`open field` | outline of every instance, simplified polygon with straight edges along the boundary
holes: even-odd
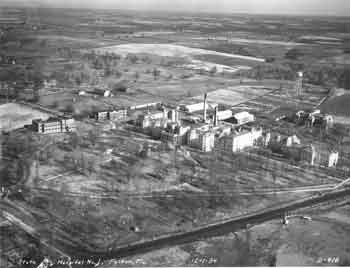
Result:
[[[230,87],[223,89],[219,89],[212,92],[208,95],[208,101],[215,103],[222,104],[230,106],[234,106],[238,104],[246,102],[249,100],[257,98],[270,92],[270,90],[262,86],[261,87],[241,86],[235,87]],[[195,100],[200,101],[203,99],[203,96],[194,97]]]
[[[350,109],[348,105],[348,104],[350,100],[350,94],[347,92],[343,90],[336,90],[333,95],[328,98],[320,107],[323,112],[333,115],[339,118],[340,119],[341,117],[345,118],[349,118],[350,114]]]
[[[49,114],[39,111],[25,105],[13,103],[6,104],[0,105],[0,129],[7,131],[12,130],[17,128],[21,128],[25,125],[31,124],[33,119],[42,119],[44,120],[49,118],[50,116]]]
[[[255,61],[264,62],[264,59],[257,58],[231,54],[218,52],[195,48],[192,48],[178,45],[160,44],[125,44],[116,46],[100,48],[96,49],[96,52],[101,53],[114,53],[119,54],[125,56],[129,53],[139,54],[143,53],[150,54],[154,54],[159,56],[168,57],[186,57],[194,55],[203,55],[208,54],[222,56],[231,58],[235,58]]]
[[[236,38],[215,36],[216,37],[209,37],[209,38],[210,39],[220,41],[225,41],[233,43],[243,44],[247,43],[250,44],[254,43],[253,44],[273,45],[282,46],[293,46],[304,45],[301,43],[291,42],[275,41],[271,40],[255,39]],[[203,37],[195,37],[194,40],[207,40],[208,38]]]

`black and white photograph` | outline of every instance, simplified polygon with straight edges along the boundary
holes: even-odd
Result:
[[[350,267],[350,0],[0,0],[0,268],[94,268],[151,267]]]

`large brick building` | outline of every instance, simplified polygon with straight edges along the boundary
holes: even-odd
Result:
[[[221,150],[229,152],[238,152],[243,150],[246,148],[254,146],[260,137],[262,137],[262,129],[260,128],[253,128],[249,130],[242,130],[241,132],[237,132],[230,135],[222,138],[217,142],[216,146]]]
[[[75,120],[71,118],[62,118],[52,117],[45,121],[40,119],[34,120],[32,122],[33,130],[39,133],[46,134],[60,133],[67,132],[72,132],[76,130]]]

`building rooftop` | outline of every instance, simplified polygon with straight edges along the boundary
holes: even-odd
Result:
[[[244,118],[252,116],[252,114],[246,111],[241,111],[243,112],[236,113],[233,115],[235,118],[239,120],[240,119],[244,119]]]
[[[39,119],[35,119],[32,121],[38,123],[45,122],[45,123],[48,122],[46,123],[61,121],[59,120],[62,120],[57,117],[50,117],[46,120]]]

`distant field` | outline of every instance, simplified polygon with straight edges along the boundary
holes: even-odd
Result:
[[[319,62],[324,63],[328,63],[326,62],[337,64],[344,64],[349,65],[350,63],[350,54],[345,54],[337,56],[336,56],[324,59]]]
[[[337,38],[336,38],[325,36],[321,36],[307,35],[309,36],[304,36],[300,37],[301,40],[310,41],[330,41],[335,42],[340,41],[338,42],[342,41],[341,39]]]
[[[250,67],[246,66],[240,66],[238,65],[233,67],[226,65],[209,62],[205,61],[197,60],[192,60],[191,63],[185,64],[184,67],[188,69],[197,70],[204,70],[208,72],[209,72],[215,68],[216,68],[216,71],[221,73],[222,72],[230,73],[234,73],[240,70],[247,70],[251,69]]]
[[[350,115],[350,109],[349,105],[350,101],[350,95],[349,93],[345,93],[342,95],[336,96],[331,98],[327,101],[321,105],[321,111],[327,113],[338,116],[342,116],[349,117]]]
[[[21,104],[10,103],[6,104],[0,105],[0,129],[6,131],[15,129],[20,128],[27,124],[31,123],[33,119],[41,119],[45,120],[49,118],[50,115]]]
[[[214,37],[209,40],[223,41],[227,41],[231,43],[246,44],[246,43],[251,44],[258,44],[269,45],[288,46],[292,46],[303,45],[302,43],[290,42],[281,41],[269,40],[257,39],[237,38],[228,38],[223,36],[221,37]],[[203,37],[195,37],[192,39],[197,40],[206,40],[209,38]]]
[[[229,87],[225,89],[221,89],[211,92],[208,95],[208,101],[220,104],[228,105],[232,105],[233,106],[250,100],[258,97],[259,96],[269,93],[270,91],[263,87],[259,87],[255,86],[256,87],[246,86],[238,86],[236,87]],[[202,100],[203,96],[197,96],[193,98],[196,100]]]
[[[178,45],[166,44],[124,44],[122,45],[113,46],[107,47],[97,48],[95,52],[102,53],[106,53],[106,52],[119,54],[120,55],[125,56],[130,53],[138,54],[143,53],[152,54],[165,57],[187,57],[197,55],[215,55],[248,60],[256,61],[260,62],[264,62],[265,60],[261,58],[252,57],[226,53],[222,53],[214,51],[196,48],[192,48]]]

